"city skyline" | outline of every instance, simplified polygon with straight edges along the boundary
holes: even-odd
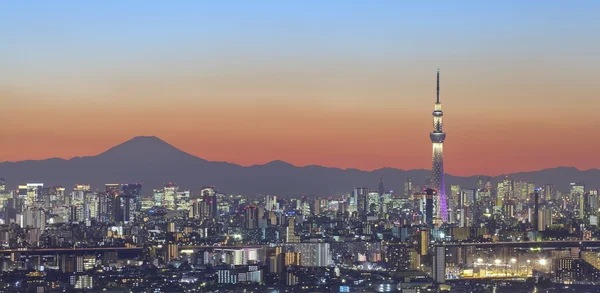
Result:
[[[386,167],[413,169],[430,169],[430,140],[424,135],[430,128],[431,71],[438,67],[444,68],[447,84],[445,88],[447,124],[452,130],[452,141],[446,145],[446,172],[454,175],[499,174],[566,166],[585,170],[598,167],[594,146],[600,141],[589,133],[595,132],[598,84],[594,78],[598,64],[598,42],[589,37],[600,26],[592,12],[597,3],[582,1],[570,8],[552,1],[539,5],[528,3],[473,3],[468,7],[454,8],[449,4],[387,4],[371,5],[331,3],[305,7],[291,2],[268,7],[242,4],[233,8],[214,4],[200,5],[189,2],[179,6],[123,4],[99,5],[68,2],[38,5],[26,14],[14,13],[27,7],[27,3],[2,3],[0,33],[6,36],[6,46],[0,47],[0,77],[1,118],[0,162],[93,155],[137,135],[156,135],[197,156],[213,161],[226,161],[246,166],[280,159],[298,166],[313,165],[370,170]],[[318,11],[310,20],[301,12]]]
[[[86,1],[69,0],[53,2],[0,1],[0,292],[36,292],[193,292],[320,293],[345,292],[458,293],[549,293],[600,292],[600,159],[595,125],[600,124],[597,73],[600,62],[600,39],[593,37],[600,28],[600,1],[568,1],[343,1]]]

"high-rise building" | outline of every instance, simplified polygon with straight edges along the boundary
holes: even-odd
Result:
[[[97,217],[99,221],[104,222],[109,222],[113,221],[113,207],[115,203],[114,199],[114,195],[111,193],[103,192],[98,194],[98,215]]]
[[[107,222],[112,222],[117,221],[120,217],[120,201],[119,197],[120,193],[120,184],[105,184],[106,202],[106,212],[108,213],[106,218]]]
[[[4,193],[6,190],[6,185],[5,180],[4,178],[0,178],[0,194]]]
[[[76,223],[77,222],[83,222],[85,219],[84,205],[79,203],[70,206],[70,222]]]
[[[191,200],[191,195],[189,190],[184,190],[186,191],[178,191],[176,194],[175,199],[176,205],[176,209],[180,211],[189,211],[191,207],[191,203],[190,198]]]
[[[429,247],[430,241],[430,231],[426,229],[424,229],[420,231],[419,246],[419,254],[422,255],[427,255]]]
[[[445,268],[446,270],[446,248],[442,246],[438,246],[440,247],[435,247],[435,252],[433,262],[433,276],[434,280],[438,283],[444,283],[446,279],[445,277],[446,275]]]
[[[533,225],[538,231],[539,223],[539,190],[536,189],[534,193],[534,213],[535,217],[534,218]]]
[[[357,205],[357,210],[359,214],[366,214],[368,211],[368,203],[367,199],[368,189],[364,187],[357,187],[359,188],[354,188],[352,197],[353,196]]]
[[[332,256],[330,247],[330,243],[287,243],[282,245],[294,252],[300,253],[300,257],[302,266],[307,267],[324,267],[329,266],[332,262]]]
[[[98,210],[99,206],[99,199],[98,194],[94,193],[87,193],[85,196],[84,201],[85,209],[84,207],[85,218],[86,220],[93,219],[98,219],[99,214]]]
[[[544,231],[550,226],[553,224],[552,219],[552,211],[550,206],[543,206],[539,209],[538,214],[538,231]]]
[[[258,217],[258,208],[255,206],[250,206],[245,208],[245,228],[248,229],[257,229],[259,220]]]
[[[321,211],[321,203],[320,199],[315,199],[314,203],[313,204],[313,214],[316,216],[320,215]]]
[[[437,194],[436,190],[430,188],[425,190],[425,213],[424,211],[425,219],[425,223],[430,226],[433,226],[434,210],[434,198],[435,198]]]
[[[277,199],[277,196],[271,195],[267,195],[265,198],[265,209],[268,211],[278,211],[280,207]]]
[[[123,184],[121,187],[121,192],[118,197],[117,214],[115,221],[124,222],[128,222],[132,221],[135,217],[135,211],[138,210],[137,204],[141,210],[142,184]]]
[[[409,248],[404,244],[393,244],[388,246],[387,251],[387,261],[390,270],[395,271],[402,271],[410,269],[410,259]]]
[[[412,179],[411,177],[407,177],[405,180],[404,187],[404,197],[407,198],[411,196],[412,194],[412,190],[413,188],[412,183]]]
[[[295,243],[300,242],[300,237],[295,234],[295,217],[290,217],[288,220],[288,225],[286,229],[286,242],[291,243]]]
[[[202,201],[201,203],[202,217],[206,219],[217,220],[219,216],[218,211],[218,206],[217,193],[215,187],[204,187],[201,191]]]
[[[443,149],[443,145],[446,135],[443,131],[443,124],[442,119],[443,115],[442,106],[439,99],[439,68],[437,71],[437,93],[436,102],[434,106],[433,119],[433,130],[430,134],[430,138],[433,146],[432,165],[432,187],[437,190],[437,195],[434,199],[434,206],[435,215],[444,222],[448,222],[447,204],[444,175]]]
[[[372,191],[367,194],[367,198],[366,211],[368,213],[378,214],[377,213],[381,212],[381,197],[379,193],[379,192]]]
[[[105,184],[105,192],[99,194],[98,212],[99,216],[99,220],[105,222],[113,222],[119,219],[121,219],[120,206],[121,203],[119,198],[121,190],[120,191],[121,186],[118,184]]]
[[[176,208],[176,195],[178,191],[179,187],[171,182],[164,184],[163,191],[163,201],[162,206],[170,210],[175,210]]]
[[[555,199],[556,195],[556,191],[554,185],[550,184],[545,184],[543,188],[544,194],[544,200],[548,201],[553,200]]]
[[[518,181],[514,181],[514,194],[516,198],[521,200],[525,200],[528,198],[530,194],[534,192],[534,190],[529,190],[529,188],[530,184],[528,182],[521,180],[516,180]]]
[[[583,219],[584,218],[585,208],[585,184],[583,183],[571,183],[570,186],[570,196],[571,202],[575,202],[576,204],[576,214],[579,219]]]
[[[447,205],[448,203],[448,209],[450,214],[448,219],[450,223],[456,223],[458,217],[458,213],[461,209],[461,186],[459,185],[451,185],[450,188],[450,196],[449,194]]]
[[[515,198],[514,194],[515,194],[514,190],[515,184],[514,180],[513,180],[506,178],[503,181],[498,183],[497,194],[497,200],[498,206],[499,206],[503,205],[501,203],[508,200],[513,199]]]
[[[587,192],[587,196],[586,215],[587,217],[592,216],[597,214],[598,208],[598,190],[591,190]]]
[[[164,189],[154,189],[153,192],[153,205],[155,206],[162,207],[164,203]]]
[[[61,186],[51,186],[47,187],[41,187],[40,195],[38,199],[38,203],[43,202],[46,208],[52,207],[63,204],[67,205],[70,204],[70,198],[68,197],[65,198],[64,194],[65,188]],[[83,201],[83,196],[85,193],[85,191],[78,191],[79,201]]]
[[[450,188],[451,196],[450,194],[450,199],[452,199],[454,207],[457,208],[461,207],[460,206],[460,200],[461,186],[459,185],[451,185]]]
[[[44,210],[36,208],[32,208],[24,210],[22,219],[22,223],[19,223],[22,228],[29,227],[43,230],[45,229],[46,219]]]
[[[383,175],[382,175],[379,182],[378,189],[379,195],[382,196],[385,194],[385,191],[383,179]]]
[[[33,206],[33,203],[38,200],[38,198],[40,195],[43,188],[43,183],[28,183],[25,185],[19,185],[18,189],[18,194],[21,199],[23,199],[23,204],[28,207]]]

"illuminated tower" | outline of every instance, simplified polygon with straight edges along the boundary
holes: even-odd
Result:
[[[437,91],[436,102],[434,106],[433,119],[433,130],[430,134],[433,147],[432,162],[432,187],[437,190],[437,195],[434,199],[435,215],[444,222],[448,221],[447,201],[446,199],[443,162],[443,145],[446,135],[443,131],[443,121],[442,123],[443,114],[442,107],[439,98],[439,68],[437,71]]]

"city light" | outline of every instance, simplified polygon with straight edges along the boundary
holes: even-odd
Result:
[[[517,259],[515,258],[511,258],[510,262],[511,260],[511,263],[516,263],[517,261]]]

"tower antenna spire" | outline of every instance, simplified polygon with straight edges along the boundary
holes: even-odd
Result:
[[[439,99],[440,87],[439,85],[440,81],[440,71],[439,67],[436,71],[437,75],[437,89],[436,87],[437,92],[437,96],[436,103],[440,103]]]

